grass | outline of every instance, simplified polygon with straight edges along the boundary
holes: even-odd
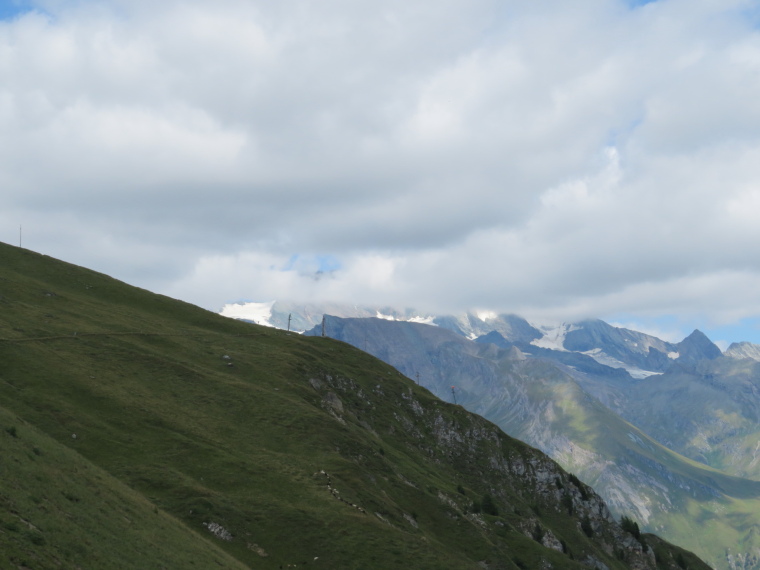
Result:
[[[0,539],[3,567],[7,564],[29,568],[69,568],[86,567],[113,568],[245,568],[241,563],[215,546],[208,538],[197,533],[103,470],[96,467],[76,452],[60,444],[6,410],[0,407],[0,425],[15,427],[15,437],[5,432],[0,435],[0,480],[4,481],[0,495]]]
[[[481,560],[496,568],[540,567],[581,568],[580,560],[591,555],[612,569],[628,567],[628,562],[612,557],[599,541],[613,542],[623,535],[618,526],[601,520],[597,539],[589,539],[558,500],[564,494],[576,502],[578,516],[597,508],[581,499],[563,471],[537,451],[506,436],[485,420],[442,402],[387,365],[341,342],[310,338],[229,320],[192,306],[125,285],[106,276],[16,248],[0,244],[0,417],[4,484],[0,506],[0,564],[42,568],[54,567],[143,568],[286,567],[459,569],[476,568]],[[537,522],[571,547],[569,554],[543,547],[530,537]],[[500,516],[467,514],[471,497],[492,496]],[[548,486],[540,473],[551,473]],[[553,481],[565,480],[561,491]]]

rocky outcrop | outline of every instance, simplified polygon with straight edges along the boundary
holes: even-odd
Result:
[[[593,490],[541,452],[511,438],[490,422],[460,408],[452,415],[438,405],[421,403],[410,389],[392,395],[380,389],[368,392],[351,379],[326,375],[318,379],[310,378],[308,382],[324,401],[334,394],[343,401],[342,416],[349,424],[361,417],[361,425],[376,434],[404,434],[405,445],[414,453],[423,454],[436,464],[452,464],[460,475],[460,495],[438,491],[438,499],[451,509],[452,515],[477,525],[485,531],[496,532],[506,527],[515,527],[547,548],[564,553],[593,567],[609,567],[602,561],[607,555],[624,562],[630,568],[655,570],[656,566],[653,551],[643,542],[637,541],[617,523],[602,498]],[[491,497],[502,518],[481,515],[473,511],[473,500],[465,493],[462,486]],[[390,418],[372,412],[390,405],[394,411]],[[566,519],[573,521],[573,535],[568,537],[567,524]],[[406,485],[415,486],[409,477],[400,476]],[[406,513],[403,517],[409,525],[415,519]],[[347,403],[354,400],[355,408]]]

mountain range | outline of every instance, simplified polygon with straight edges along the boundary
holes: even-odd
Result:
[[[751,569],[760,568],[760,428],[760,365],[757,347],[748,343],[734,344],[724,353],[698,330],[677,344],[595,320],[549,326],[533,324],[517,316],[481,312],[457,316],[422,316],[390,308],[320,307],[275,303],[261,313],[275,327],[290,315],[292,323],[315,325],[306,335],[322,335],[322,316],[327,309],[342,316],[326,316],[324,334],[345,341],[384,360],[443,399],[456,402],[496,423],[507,433],[537,447],[598,490],[616,514],[635,517],[644,527],[696,552],[717,569]],[[235,306],[226,306],[226,313],[235,313]]]
[[[633,519],[613,517],[602,497],[540,451],[509,436],[488,420],[440,399],[387,364],[343,342],[230,320],[194,306],[124,284],[107,276],[0,243],[0,567],[18,569],[272,568],[567,569],[707,569],[695,555],[642,531]]]

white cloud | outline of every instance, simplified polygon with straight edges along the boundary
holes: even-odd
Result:
[[[15,244],[19,223],[28,229],[25,245],[215,309],[228,301],[282,297],[396,303],[447,310],[478,306],[564,318],[620,313],[697,315],[720,322],[759,314],[752,293],[760,275],[758,208],[760,181],[760,40],[746,0],[712,1],[661,0],[633,8],[621,0],[582,2],[413,1],[360,4],[337,0],[179,2],[39,0],[36,11],[0,23],[0,222],[0,238]],[[314,278],[323,255],[335,256],[340,267]],[[282,269],[295,253],[301,256],[300,266]]]

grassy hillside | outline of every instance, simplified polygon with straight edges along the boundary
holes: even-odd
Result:
[[[608,568],[706,568],[693,556],[649,536],[639,541],[612,521],[599,497],[537,451],[504,435],[488,421],[438,400],[387,365],[341,342],[310,338],[229,320],[192,306],[131,287],[100,274],[6,245],[0,245],[0,410],[3,486],[0,495],[0,567],[179,568],[247,567],[402,568],[580,568],[603,562]]]
[[[100,568],[222,568],[241,569],[246,567],[214,545],[210,539],[192,530],[119,481],[72,450],[62,445],[4,409],[0,407],[0,480],[3,484],[0,493],[0,542],[2,553],[0,567],[53,568],[95,567]]]

